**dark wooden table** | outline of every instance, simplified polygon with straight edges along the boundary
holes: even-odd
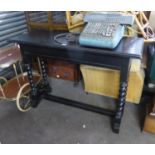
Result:
[[[130,60],[133,58],[141,59],[142,57],[143,48],[144,40],[141,38],[134,37],[128,38],[123,38],[117,47],[114,50],[97,48],[83,47],[79,45],[78,41],[76,41],[69,44],[65,46],[59,44],[54,41],[54,35],[61,33],[56,31],[50,32],[38,30],[36,31],[32,31],[16,37],[10,39],[9,41],[18,43],[20,45],[23,61],[26,65],[31,89],[31,94],[32,106],[35,107],[39,103],[40,99],[44,98],[53,101],[60,102],[60,103],[72,106],[99,113],[112,117],[112,130],[118,134],[120,126],[126,100],[126,96],[128,80],[128,75],[130,67]],[[69,61],[73,63],[90,65],[104,67],[120,70],[120,87],[119,94],[117,106],[115,111],[110,110],[101,108],[83,103],[51,95],[49,93],[51,90],[48,80],[45,64],[46,63],[44,58],[56,58]],[[43,81],[43,85],[42,88],[37,88],[32,78],[33,77],[32,72],[31,57],[39,57],[41,61],[41,65]],[[78,40],[78,34],[77,36],[77,40]]]

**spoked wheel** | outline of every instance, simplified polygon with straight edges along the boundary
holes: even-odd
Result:
[[[1,77],[0,75],[0,80],[2,80],[5,84],[8,80],[4,77]]]
[[[28,111],[28,109],[29,111],[31,107],[31,103],[29,94],[30,90],[30,86],[29,83],[27,83],[23,85],[20,89],[17,95],[16,102],[17,107],[19,111],[24,112]]]

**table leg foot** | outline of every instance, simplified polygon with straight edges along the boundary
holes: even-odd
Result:
[[[34,108],[36,108],[40,102],[41,98],[42,97],[38,97],[38,95],[36,96],[31,96],[31,106]]]
[[[112,121],[112,131],[115,133],[119,133],[120,125],[121,124],[120,119],[118,119],[114,118]]]

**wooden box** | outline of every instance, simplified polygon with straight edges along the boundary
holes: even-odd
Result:
[[[111,97],[116,98],[118,98],[119,89],[120,79],[120,72],[121,71],[104,68],[89,66],[85,65],[81,65],[80,67],[84,81],[84,83],[85,91],[88,92],[97,94]],[[144,79],[144,72],[142,68],[141,67],[141,61],[137,59],[133,59],[131,63],[131,69],[130,69],[128,85],[127,98],[126,98],[128,102],[135,103],[139,103],[140,101],[141,96],[143,87]]]
[[[144,126],[143,130],[147,132],[154,133],[155,135],[155,116],[150,116],[152,115],[147,114],[145,119]]]
[[[78,65],[69,63],[70,62],[55,60],[48,60],[48,75],[51,77],[65,79],[63,80],[77,81],[78,83],[79,79],[79,69]]]
[[[146,114],[144,124],[143,130],[147,132],[154,133],[155,135],[155,96],[152,102],[153,103],[147,103],[146,112]]]

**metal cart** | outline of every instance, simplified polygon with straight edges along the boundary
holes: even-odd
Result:
[[[5,77],[1,76],[0,77],[0,99],[5,100],[12,101],[16,101],[16,105],[18,109],[19,110],[23,112],[28,111],[30,108],[31,107],[30,98],[29,93],[30,95],[30,88],[28,80],[27,73],[22,71],[24,70],[23,69],[21,63],[20,49],[16,46],[17,47],[12,47],[5,50],[0,53],[0,69],[5,69],[9,67],[12,67],[13,71],[14,69],[15,76],[12,78],[8,80]],[[41,80],[41,77],[39,73],[35,72],[34,73],[34,80],[38,85]],[[38,61],[39,63],[39,58]]]

